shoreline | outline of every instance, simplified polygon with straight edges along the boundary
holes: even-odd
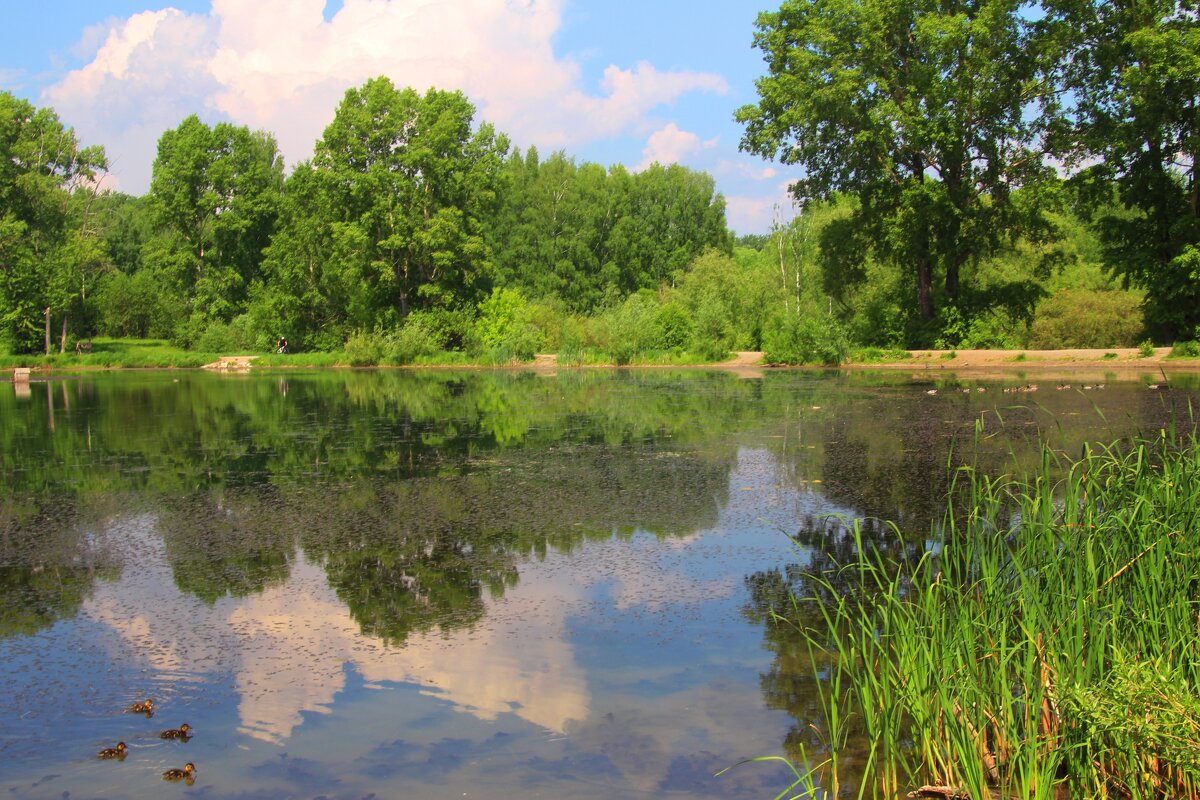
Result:
[[[459,364],[383,365],[369,367],[323,364],[252,364],[258,356],[228,356],[203,366],[106,366],[82,364],[37,365],[31,368],[32,374],[43,375],[85,372],[167,370],[179,371],[200,370],[237,374],[253,371],[299,369],[424,369],[447,370],[528,370],[548,374],[563,370],[604,369],[713,369],[736,372],[747,377],[759,377],[766,371],[789,370],[907,371],[923,376],[965,373],[977,379],[991,375],[1010,377],[1015,373],[1036,373],[1044,377],[1055,372],[1076,377],[1085,372],[1098,375],[1136,372],[1161,373],[1168,371],[1200,371],[1200,358],[1168,358],[1171,347],[1157,347],[1152,355],[1143,356],[1138,348],[1059,350],[909,350],[906,358],[886,361],[848,362],[836,367],[816,365],[771,365],[763,362],[763,353],[758,351],[738,351],[725,361],[687,364],[634,364],[619,366],[611,364],[559,365],[554,354],[537,354],[533,361],[508,365]],[[17,367],[5,367],[0,369],[11,379]]]

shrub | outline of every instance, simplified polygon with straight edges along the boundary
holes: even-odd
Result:
[[[1131,292],[1082,289],[1060,290],[1037,306],[1030,334],[1028,346],[1034,349],[1129,347],[1134,345],[1143,328],[1143,320],[1139,298]]]
[[[692,322],[686,309],[680,304],[676,302],[670,302],[660,307],[657,316],[657,323],[661,333],[661,342],[664,347],[670,349],[679,349],[687,346],[692,339],[693,327]]]
[[[475,324],[475,337],[485,361],[497,364],[507,363],[513,360],[532,360],[542,341],[541,333],[533,324],[529,306],[519,291],[511,289],[495,288],[491,295],[478,305],[479,316]]]
[[[359,329],[351,333],[344,345],[343,349],[348,362],[352,366],[372,366],[377,365],[381,362],[387,343],[383,334],[380,330],[368,331]]]
[[[624,303],[604,315],[603,319],[607,334],[604,348],[618,365],[628,364],[639,355],[662,349],[662,332],[658,322],[658,304],[637,293],[628,297]]]
[[[423,356],[430,356],[438,352],[441,348],[438,341],[437,332],[428,315],[415,312],[408,316],[403,325],[386,336],[381,345],[381,354],[386,363],[399,364],[411,364]]]
[[[1148,339],[1141,342],[1138,346],[1139,356],[1143,358],[1151,357],[1155,355],[1155,350],[1153,342]]]
[[[849,357],[850,348],[844,327],[834,318],[775,316],[768,324],[763,335],[764,358],[770,364],[820,364],[837,367]]]
[[[191,350],[206,353],[224,353],[264,349],[256,346],[256,338],[251,317],[247,313],[234,318],[230,323],[214,321],[204,326],[193,342]]]
[[[1172,358],[1200,358],[1200,342],[1193,340],[1191,341],[1178,342],[1173,345],[1168,357]]]
[[[130,275],[114,271],[100,283],[96,293],[96,304],[100,319],[99,326],[100,332],[108,336],[147,338],[166,338],[172,334],[175,323],[182,315],[182,303],[173,295],[164,291],[160,281],[148,271],[141,271]]]

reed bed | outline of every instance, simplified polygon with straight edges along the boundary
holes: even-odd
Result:
[[[1194,435],[1182,443],[1166,432],[1155,439],[1085,449],[1078,459],[1065,459],[1046,448],[1038,472],[1023,479],[990,478],[965,467],[958,472],[948,512],[921,555],[898,559],[869,544],[856,523],[857,560],[810,579],[824,600],[795,598],[777,622],[802,626],[818,672],[823,719],[813,723],[825,745],[821,754],[805,753],[810,765],[780,797],[899,796],[980,798],[1199,798],[1200,783],[1200,447]],[[856,773],[868,776],[848,786],[838,759],[841,752],[856,752]]]

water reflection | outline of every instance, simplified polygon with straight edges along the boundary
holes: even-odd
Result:
[[[773,797],[778,773],[744,769],[717,781],[712,774],[739,758],[812,746],[813,680],[806,647],[769,617],[794,592],[812,592],[804,571],[845,563],[854,545],[828,515],[896,519],[899,530],[868,522],[867,535],[876,547],[919,549],[944,500],[949,465],[968,462],[1016,469],[1031,462],[1043,437],[1069,451],[1081,441],[1163,424],[1188,392],[1152,397],[1138,384],[1111,385],[1101,400],[1066,393],[1012,407],[997,395],[925,393],[925,387],[872,377],[773,372],[752,380],[700,373],[461,374],[429,372],[325,372],[258,376],[121,374],[32,384],[30,399],[0,393],[0,602],[0,699],[0,773],[14,797],[58,796],[84,783],[105,796],[137,796],[140,785],[81,759],[121,735],[132,748],[123,767],[173,758],[145,724],[118,710],[150,693],[166,726],[193,723],[198,737],[186,746],[210,795],[314,793],[457,796],[486,784],[493,797],[525,796],[536,786],[555,796],[624,797],[675,791],[692,796]],[[34,773],[60,776],[43,786]]]

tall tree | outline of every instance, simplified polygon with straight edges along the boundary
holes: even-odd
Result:
[[[1194,0],[1047,0],[1047,17],[1042,23],[1064,49],[1063,76],[1069,104],[1060,149],[1077,162],[1096,161],[1074,178],[1085,190],[1111,264],[1128,282],[1146,290],[1145,319],[1152,334],[1161,341],[1200,337],[1200,187],[1196,175],[1200,141],[1200,4]],[[1112,203],[1114,184],[1118,207]]]
[[[315,150],[313,164],[331,201],[324,206],[330,212],[333,235],[332,257],[340,260],[343,272],[352,273],[359,288],[356,296],[350,299],[355,323],[370,326],[392,315],[405,316],[413,307],[447,305],[479,299],[490,284],[491,256],[485,233],[497,203],[498,178],[509,143],[487,123],[473,129],[474,108],[462,93],[431,89],[423,96],[410,88],[398,89],[384,76],[348,91]]]
[[[1036,185],[1050,174],[1042,159],[1043,117],[1030,112],[1050,95],[1047,74],[1019,0],[785,0],[779,11],[759,15],[754,45],[763,51],[769,73],[757,81],[759,103],[741,108],[735,116],[746,126],[742,149],[803,167],[806,175],[791,187],[797,201],[828,200],[841,191],[855,196],[858,205],[842,229],[846,255],[840,263],[864,276],[863,265],[869,256],[893,260],[909,269],[916,316],[912,340],[932,338],[939,306],[964,303],[963,269],[1011,236],[1042,236],[1049,232],[1039,202],[1011,202],[1015,188]]]
[[[93,230],[87,226],[87,213],[71,214],[71,194],[77,191],[94,196],[99,175],[107,166],[102,147],[80,147],[73,130],[64,126],[52,109],[39,109],[7,92],[0,92],[0,344],[20,352],[37,349],[46,315],[63,315],[78,306],[84,288],[83,277],[96,254]]]
[[[247,285],[259,275],[263,252],[274,230],[283,184],[283,162],[273,135],[222,122],[211,128],[193,114],[160,138],[150,186],[151,201],[160,225],[172,234],[173,242],[161,248],[156,262],[170,271],[192,306],[193,315],[205,320],[228,320],[243,307]]]

